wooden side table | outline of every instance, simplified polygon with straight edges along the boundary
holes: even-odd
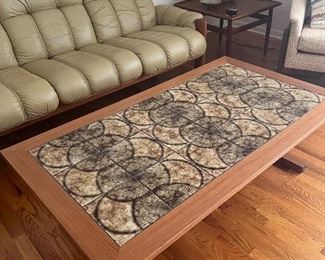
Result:
[[[224,0],[224,3],[213,5],[208,5],[200,3],[200,0],[187,0],[175,4],[175,6],[191,11],[202,13],[203,15],[215,17],[220,19],[219,27],[214,25],[209,24],[207,29],[220,33],[220,42],[223,34],[227,36],[226,47],[226,55],[231,57],[231,48],[232,36],[236,34],[261,25],[266,24],[266,34],[264,48],[264,55],[266,55],[269,42],[274,8],[281,5],[281,3],[276,1],[268,0]],[[255,20],[240,27],[233,27],[233,22],[247,17],[255,18]],[[235,6],[239,9],[237,15],[233,16],[228,16],[226,13],[226,7]],[[227,20],[227,28],[224,27],[224,21]],[[267,11],[267,15],[263,13]]]

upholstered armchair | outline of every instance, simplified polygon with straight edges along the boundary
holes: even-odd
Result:
[[[285,31],[283,39],[283,46],[282,48],[283,52],[279,69],[283,68],[288,69],[301,70],[319,72],[325,72],[325,29],[314,29],[310,28],[310,9],[309,4],[310,0],[294,0],[292,3],[292,7],[290,17],[290,23],[289,28]]]

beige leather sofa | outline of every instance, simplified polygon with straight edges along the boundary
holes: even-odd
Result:
[[[7,131],[28,121],[43,117],[54,112],[62,105],[77,103],[97,93],[105,92],[122,84],[136,80],[142,76],[156,74],[164,70],[198,58],[206,52],[206,41],[202,34],[195,30],[195,20],[203,18],[200,14],[190,12],[168,6],[154,6],[151,0],[0,0],[0,132]]]

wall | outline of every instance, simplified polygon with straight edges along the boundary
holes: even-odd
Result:
[[[289,17],[291,5],[292,0],[277,0],[283,3],[282,4],[282,5],[274,10],[274,16],[271,33],[272,37],[281,38],[284,30],[287,26],[289,22]],[[177,2],[179,2],[179,0],[154,0],[155,4],[171,4]],[[261,26],[256,28],[255,28],[251,31],[253,31],[264,34],[265,30],[265,27]],[[249,20],[242,19],[239,23],[236,24],[239,25],[246,23]],[[208,21],[213,23],[213,19]],[[241,0],[236,0],[239,1]]]

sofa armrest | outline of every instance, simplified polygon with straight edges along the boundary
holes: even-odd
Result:
[[[201,19],[203,19],[203,15],[199,13],[191,12],[174,6],[168,5],[158,5],[157,7],[156,5],[157,19],[158,25],[168,25],[184,27],[189,27],[196,30],[196,26],[195,21]]]

